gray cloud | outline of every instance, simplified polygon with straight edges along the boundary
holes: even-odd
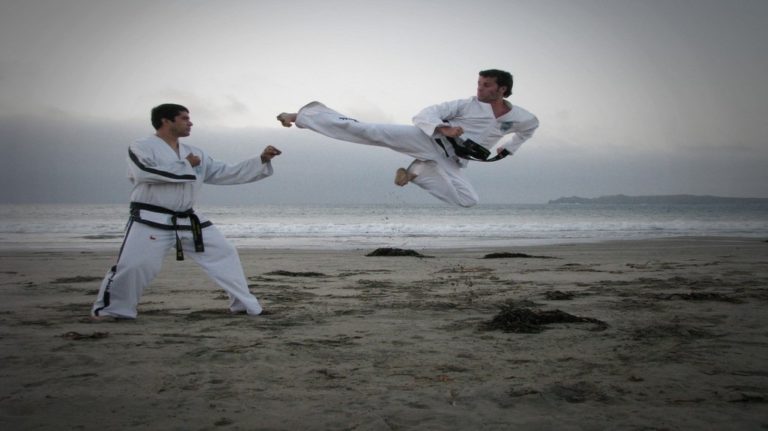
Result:
[[[203,199],[211,203],[300,202],[435,202],[414,187],[396,188],[391,184],[394,169],[409,162],[405,157],[384,150],[336,142],[305,132],[277,127],[273,115],[316,99],[363,121],[407,123],[414,112],[429,104],[471,95],[477,70],[487,67],[511,68],[517,78],[512,102],[533,111],[543,121],[540,131],[510,160],[491,165],[472,165],[468,172],[485,202],[542,202],[565,195],[692,193],[766,197],[766,136],[768,56],[763,53],[768,42],[768,3],[761,0],[722,1],[698,0],[609,2],[593,0],[441,2],[439,10],[430,2],[399,0],[378,4],[348,0],[331,3],[301,1],[287,9],[281,2],[205,1],[160,3],[146,1],[32,0],[0,3],[0,178],[3,182],[0,202],[125,202],[129,188],[124,173],[126,144],[151,132],[144,113],[154,104],[171,101],[189,106],[196,126],[190,141],[222,160],[233,162],[259,151],[266,143],[282,146],[286,153],[276,160],[276,177],[253,185],[208,188]],[[176,20],[173,26],[164,25],[169,14]]]

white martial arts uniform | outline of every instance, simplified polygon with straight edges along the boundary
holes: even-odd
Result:
[[[231,311],[259,315],[262,310],[257,298],[250,293],[237,251],[204,216],[184,214],[192,209],[203,183],[226,185],[253,182],[271,175],[273,171],[270,162],[262,163],[260,156],[232,165],[216,161],[194,146],[179,143],[179,155],[159,137],[152,136],[130,145],[128,161],[129,178],[134,186],[131,195],[131,214],[117,262],[105,276],[92,309],[93,316],[111,316],[121,318],[136,318],[139,300],[144,289],[159,273],[165,254],[176,245],[204,269],[207,274],[228,293],[230,300],[229,307]],[[194,244],[191,220],[197,217],[201,225],[203,251]],[[201,163],[194,168],[185,158],[190,153],[200,158]]]
[[[513,138],[499,146],[512,154],[528,139],[532,136],[539,124],[538,119],[528,111],[505,101],[512,110],[506,114],[496,119],[490,104],[478,101],[476,97],[429,106],[413,117],[414,125],[396,125],[364,123],[347,117],[318,102],[311,102],[300,109],[295,123],[298,127],[309,129],[329,137],[351,142],[384,147],[409,155],[415,159],[407,171],[417,176],[412,182],[439,199],[452,204],[467,207],[477,204],[478,198],[476,191],[461,170],[469,162],[456,156],[451,145],[443,139],[443,145],[439,145],[435,139],[443,136],[434,130],[440,125],[461,126],[464,131],[462,138],[471,140],[489,149],[494,147],[506,134],[514,134]]]

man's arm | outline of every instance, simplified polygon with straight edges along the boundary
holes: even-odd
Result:
[[[281,151],[270,145],[265,148],[259,157],[252,158],[233,165],[229,165],[215,160],[209,157],[206,158],[205,169],[205,183],[221,185],[231,185],[248,183],[260,180],[272,175],[273,171],[271,161],[275,157],[281,154]]]
[[[466,102],[463,100],[456,100],[433,105],[425,108],[413,117],[413,124],[419,128],[430,137],[435,133],[439,133],[449,137],[457,137],[464,133],[462,127],[457,127],[445,123],[459,115],[462,105]]]
[[[453,138],[461,136],[464,132],[463,127],[456,127],[448,125],[443,125],[435,127],[435,132],[447,137],[453,137]]]
[[[524,142],[531,138],[539,126],[539,120],[533,115],[528,113],[528,117],[517,126],[515,128],[512,139],[496,149],[498,153],[505,150],[509,152],[510,155],[514,154]]]

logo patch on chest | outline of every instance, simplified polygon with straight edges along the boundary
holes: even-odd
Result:
[[[516,122],[509,121],[507,122],[501,122],[500,129],[502,132],[506,132],[510,130],[514,127],[515,123]]]

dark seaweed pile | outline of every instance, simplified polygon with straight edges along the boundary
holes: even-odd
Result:
[[[388,248],[378,248],[365,256],[401,256],[426,257],[430,257],[421,254],[415,251],[410,249]]]
[[[572,315],[559,310],[534,310],[529,308],[517,307],[514,305],[504,304],[498,314],[489,321],[482,324],[484,330],[500,330],[505,332],[522,333],[539,333],[546,329],[546,325],[558,323],[591,323],[597,325],[591,330],[605,330],[608,326],[606,323],[597,319]]]

